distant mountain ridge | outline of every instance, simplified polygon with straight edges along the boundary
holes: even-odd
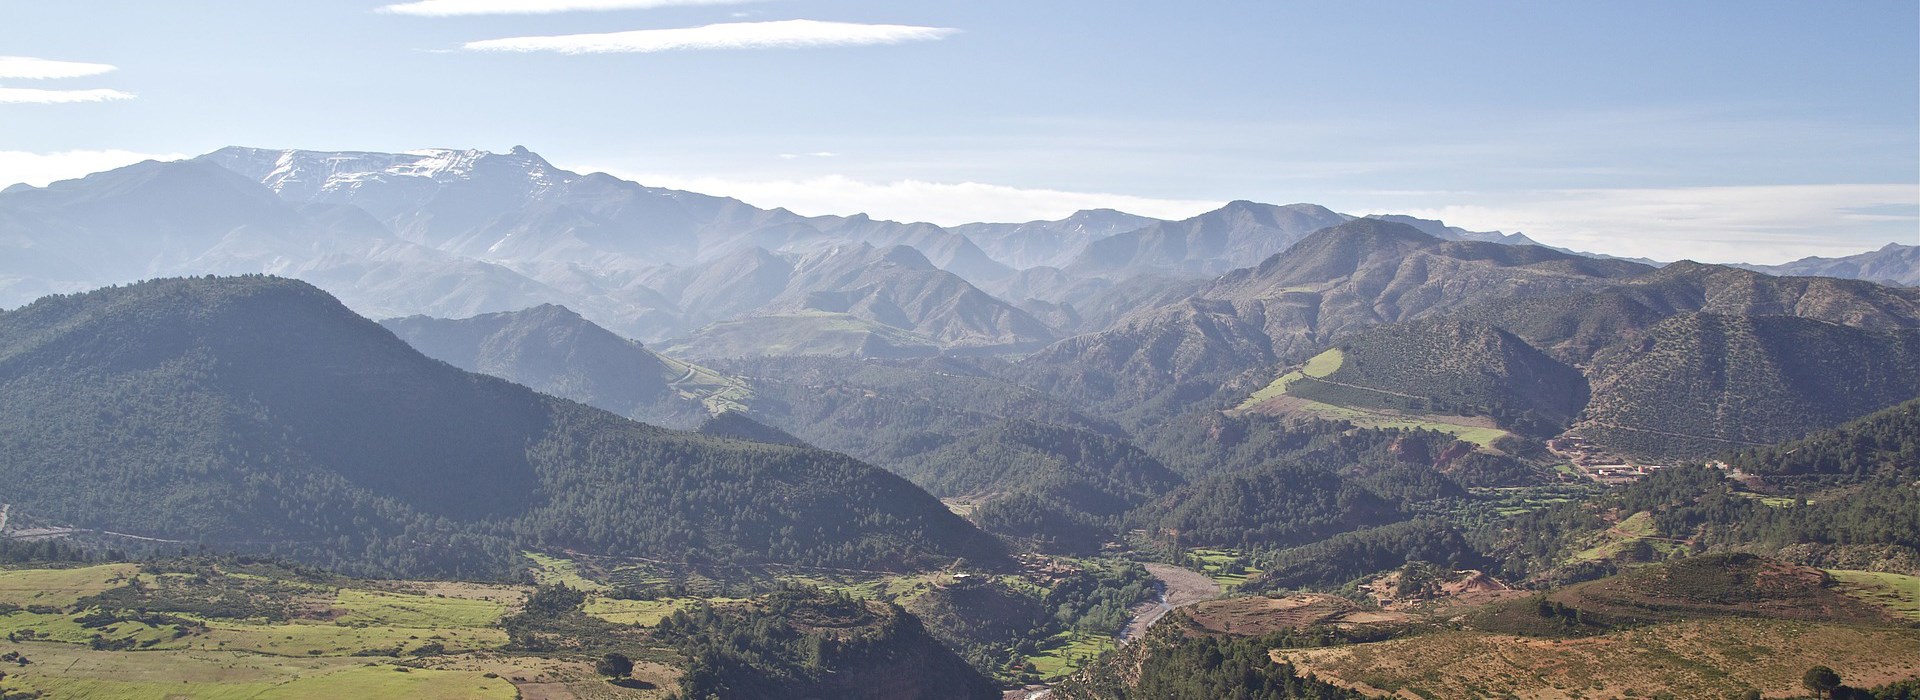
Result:
[[[1778,265],[1735,265],[1742,268],[1781,276],[1818,276],[1854,279],[1907,286],[1920,286],[1920,246],[1889,243],[1882,248],[1853,255],[1830,258],[1822,257],[1809,257]]]
[[[43,188],[10,188],[0,199],[0,305],[20,305],[39,296],[170,274],[280,273],[323,284],[360,312],[383,317],[418,315],[460,318],[550,304],[563,305],[622,335],[646,339],[683,334],[717,320],[755,313],[778,295],[856,294],[835,279],[790,280],[799,262],[872,245],[843,238],[896,238],[914,243],[918,264],[894,270],[897,276],[921,278],[922,298],[886,300],[919,311],[888,321],[925,334],[935,345],[965,337],[969,346],[1051,341],[1052,331],[932,263],[922,253],[964,254],[972,243],[930,225],[896,225],[859,216],[810,219],[750,208],[733,200],[642,187],[604,176],[580,176],[558,170],[523,148],[502,156],[467,150],[400,154],[279,152],[226,148],[199,160],[145,163]],[[678,244],[698,245],[708,228],[734,232],[718,239],[743,248],[693,267],[648,262]],[[755,241],[801,245],[805,252],[773,253],[748,243]]]
[[[755,246],[778,249],[819,240],[914,245],[936,259],[972,274],[1005,274],[969,241],[931,225],[875,221],[863,215],[843,217],[803,217],[782,209],[762,210],[733,199],[644,186],[600,173],[582,175],[556,168],[535,153],[519,147],[506,154],[435,149],[398,154],[258,149],[231,147],[201,157],[265,185],[288,201],[356,204],[391,226],[400,237],[459,254],[529,263],[562,263],[596,268],[616,264],[628,268],[696,261]]]
[[[1351,218],[1311,203],[1276,206],[1241,200],[1229,203],[1220,209],[1177,222],[1159,222],[1137,230],[1094,241],[1066,266],[1067,271],[1081,275],[1159,273],[1186,276],[1210,277],[1256,263],[1282,251],[1310,233],[1341,223]]]
[[[1081,210],[1063,219],[1055,221],[1033,221],[1019,224],[973,223],[950,227],[952,231],[972,240],[991,256],[1017,270],[1039,267],[1064,267],[1093,242],[1163,222],[1159,220],[1109,209]]]
[[[654,354],[635,341],[624,339],[561,306],[544,305],[519,311],[488,314],[456,320],[416,316],[384,320],[380,323],[423,354],[472,372],[499,377],[557,397],[578,401],[636,420],[671,427],[692,428],[711,414],[696,390],[684,393],[677,387],[696,375],[699,368]]]
[[[1313,204],[1274,206],[1239,200],[1183,221],[1163,221],[1110,210],[1086,210],[1057,221],[954,226],[882,221],[866,216],[805,216],[725,198],[646,186],[607,175],[566,172],[524,147],[504,153],[451,149],[390,153],[232,148],[179,163],[144,163],[40,188],[17,186],[0,193],[0,306],[21,305],[40,296],[165,275],[270,273],[310,280],[368,316],[461,318],[559,304],[620,335],[652,343],[673,339],[703,357],[765,352],[899,356],[1027,352],[1059,338],[1111,329],[1130,313],[1176,303],[1216,276],[1258,265],[1315,232],[1353,218]],[[1471,231],[1412,216],[1376,215],[1368,219],[1402,223],[1451,243],[1533,249],[1525,235]],[[1899,278],[1903,247],[1891,247],[1873,260],[1801,261],[1825,274]],[[929,264],[897,265],[900,255],[870,255],[865,249],[912,249]],[[815,275],[799,266],[814,269],[873,265],[859,274]],[[820,264],[835,252],[853,256]]]

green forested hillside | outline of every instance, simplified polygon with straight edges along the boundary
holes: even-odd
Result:
[[[42,300],[0,318],[0,490],[16,516],[147,537],[282,553],[359,572],[493,573],[503,571],[522,547],[551,547],[673,560],[776,561],[873,568],[935,565],[959,557],[990,563],[1002,555],[997,544],[904,480],[834,453],[712,438],[654,428],[430,360],[312,286],[275,277],[162,280]]]
[[[1862,476],[1877,474],[1910,475],[1920,469],[1920,400],[1907,402],[1803,439],[1766,447],[1743,450],[1732,455],[1726,460],[1733,466],[1749,473],[1776,475],[1823,474],[1848,474]]]
[[[1756,446],[1799,437],[1809,430],[1836,424],[1920,395],[1920,330],[1877,331],[1787,316],[1732,316],[1696,312],[1673,317],[1649,329],[1638,345],[1617,346],[1599,354],[1590,370],[1594,397],[1577,429],[1598,442],[1634,454],[1659,458],[1697,457],[1746,446]]]
[[[968,434],[1012,418],[1082,429],[1113,437],[1125,436],[1115,424],[1088,416],[1069,403],[995,377],[972,361],[943,358],[919,360],[820,358],[755,358],[716,361],[715,368],[750,381],[756,396],[752,417],[818,446],[850,454],[883,467],[895,468],[899,461],[943,447]]]
[[[805,442],[783,431],[756,421],[742,413],[735,411],[725,411],[708,419],[695,431],[704,435],[754,442],[801,447],[808,446]]]
[[[1254,591],[1337,587],[1359,578],[1414,562],[1424,562],[1456,569],[1481,566],[1481,558],[1458,530],[1438,521],[1419,519],[1348,532],[1314,543],[1279,551],[1262,562],[1266,567],[1261,575],[1247,583],[1243,589]]]
[[[1736,268],[1681,261],[1644,275],[1573,294],[1520,296],[1495,299],[1465,308],[1454,316],[1499,326],[1570,364],[1584,365],[1607,346],[1638,344],[1648,329],[1671,316],[1695,312],[1734,316],[1792,316],[1881,331],[1920,327],[1920,292],[1853,280],[1805,277],[1775,277]]]
[[[1664,469],[1619,490],[1590,499],[1522,514],[1505,521],[1485,524],[1471,533],[1477,549],[1498,560],[1497,569],[1513,579],[1554,575],[1558,566],[1585,570],[1587,574],[1574,574],[1575,580],[1604,572],[1609,559],[1631,562],[1678,551],[1671,545],[1684,544],[1688,549],[1753,551],[1777,555],[1789,552],[1806,563],[1841,568],[1892,567],[1891,571],[1920,567],[1920,486],[1904,479],[1880,477],[1833,484],[1808,484],[1794,487],[1793,496],[1768,501],[1714,467],[1684,466]],[[1608,545],[1629,535],[1624,547]]]
[[[1011,493],[1028,493],[1059,502],[1073,510],[1103,517],[1115,516],[1180,484],[1182,480],[1152,457],[1127,442],[1088,431],[1029,421],[1009,420],[965,436],[955,443],[902,462],[901,473],[938,496],[989,496]]]
[[[518,311],[488,314],[458,320],[416,316],[384,320],[381,324],[424,354],[466,370],[503,378],[554,396],[574,400],[638,420],[673,427],[691,427],[709,414],[699,396],[685,396],[672,385],[692,373],[679,363],[663,359],[635,342],[622,338],[561,306],[544,305]]]
[[[1142,447],[1191,481],[1219,475],[1248,471],[1285,461],[1309,463],[1354,474],[1374,473],[1401,465],[1422,467],[1470,486],[1510,486],[1538,482],[1543,476],[1533,465],[1513,456],[1482,451],[1450,434],[1429,429],[1362,429],[1347,421],[1270,415],[1256,412],[1225,412],[1208,410],[1192,412],[1175,417],[1142,436]]]
[[[826,358],[767,358],[721,362],[720,367],[750,380],[755,390],[755,418],[781,427],[819,447],[844,451],[901,474],[942,498],[960,498],[978,506],[969,516],[988,530],[1044,548],[1084,552],[1107,540],[1118,515],[1179,485],[1182,480],[1153,457],[1136,448],[1114,423],[1091,418],[1067,403],[992,375],[1005,365],[996,361],[959,359],[897,360]]]
[[[681,697],[691,700],[963,699],[988,699],[1000,696],[993,683],[929,635],[918,619],[893,605],[801,590],[776,593],[750,603],[677,612],[660,623],[657,634],[691,660],[680,682]]]
[[[1336,405],[1425,413],[1491,416],[1503,427],[1534,435],[1553,435],[1564,429],[1588,402],[1586,379],[1575,370],[1546,355],[1512,335],[1491,326],[1451,321],[1418,321],[1366,331],[1338,344],[1343,356],[1337,370],[1324,377],[1304,377],[1286,387],[1288,394]]]
[[[1187,546],[1281,547],[1302,544],[1361,527],[1402,519],[1394,503],[1327,469],[1294,463],[1283,463],[1248,473],[1226,475],[1196,482],[1135,513],[1134,521],[1159,536]]]
[[[1127,442],[1090,431],[1030,421],[1010,420],[977,431],[941,448],[900,461],[901,473],[941,497],[961,497],[978,505],[969,517],[987,531],[1012,537],[1049,551],[1092,551],[1112,536],[1121,515],[1179,486],[1184,481],[1152,457]]]
[[[1068,399],[1106,416],[1112,416],[1131,427],[1146,427],[1215,394],[1226,381],[1249,368],[1269,365],[1277,360],[1271,341],[1255,322],[1249,321],[1233,303],[1194,297],[1159,308],[1133,313],[1106,331],[1063,339],[1023,359],[1005,372],[1014,380],[1051,395]]]

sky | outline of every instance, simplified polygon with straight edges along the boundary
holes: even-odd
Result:
[[[1051,218],[1102,205],[1168,219],[1189,216],[1235,199],[1319,203],[1350,214],[1411,213],[1478,230],[1521,231],[1545,243],[1628,256],[1765,263],[1859,252],[1894,242],[1920,245],[1920,3],[1904,0],[1841,2],[1387,2],[983,0],[915,3],[859,0],[0,0],[0,183],[60,180],[149,158],[183,158],[226,146],[391,151],[436,147],[506,150],[522,144],[568,170],[608,172],[651,185],[735,196],[757,205],[938,223]]]

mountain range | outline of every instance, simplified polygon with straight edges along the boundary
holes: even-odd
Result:
[[[983,511],[1002,535],[1046,538],[1014,515],[1014,503],[1085,535],[1148,507],[1176,514],[1175,493],[1225,494],[1277,479],[1243,454],[1240,487],[1192,466],[1187,431],[1225,408],[1293,420],[1344,420],[1369,429],[1422,425],[1462,439],[1482,480],[1521,481],[1549,438],[1570,436],[1631,459],[1704,459],[1729,449],[1781,441],[1880,409],[1920,392],[1920,296],[1908,289],[1860,280],[1784,275],[1682,261],[1663,266],[1547,248],[1520,234],[1475,232],[1405,215],[1354,217],[1311,204],[1278,206],[1242,201],[1178,222],[1094,209],[1060,220],[944,227],[849,216],[816,217],[559,169],[529,151],[315,152],[231,148],[179,163],[148,162],[42,188],[12,187],[0,195],[0,289],[6,304],[168,274],[278,275],[306,280],[358,315],[383,319],[383,354],[412,353],[528,387],[618,426],[623,418],[802,449],[805,444],[853,455],[943,497],[1003,505]],[[1907,247],[1838,261],[1800,261],[1771,271],[1811,270],[1896,280]],[[468,514],[505,538],[550,536],[525,522],[551,523],[530,504],[513,514]],[[223,300],[222,282],[171,281],[152,287]],[[760,541],[716,547],[738,558],[771,557],[780,547]],[[602,444],[520,426],[526,444]],[[892,565],[924,561],[934,547],[885,547]],[[296,454],[311,442],[259,437],[262,452]],[[280,407],[242,403],[264,427],[290,416]],[[1430,467],[1463,469],[1457,447],[1440,446]],[[552,475],[551,462],[526,461],[501,473]],[[279,522],[265,528],[297,540],[313,523]],[[435,511],[401,500],[394,524]],[[851,554],[838,550],[785,553],[819,562]],[[582,547],[632,547],[638,541],[581,540]],[[335,457],[304,455],[326,474]],[[240,527],[208,516],[209,532]],[[292,282],[224,282],[277,289]]]
[[[583,175],[563,170],[521,147],[504,154],[447,149],[394,153],[269,150],[234,147],[176,163],[148,162],[42,188],[15,186],[0,194],[0,306],[18,306],[47,293],[76,291],[168,274],[274,274],[310,280],[372,318],[418,315],[458,318],[557,303],[621,335],[649,342],[686,337],[716,322],[785,315],[817,305],[848,307],[882,337],[905,331],[883,345],[972,352],[1028,349],[1056,337],[1105,327],[1129,303],[1182,293],[1189,280],[1257,262],[1315,229],[1350,218],[1309,204],[1278,207],[1239,202],[1187,221],[1165,222],[1109,210],[1084,211],[1059,221],[943,227],[850,216],[803,216],[781,209],[761,209],[733,199],[644,186],[601,173]],[[886,274],[937,278],[903,281],[922,297],[904,301],[868,288]],[[808,271],[893,262],[893,273],[810,275]],[[1525,237],[1467,232],[1435,222],[1420,223],[1444,235],[1517,242]],[[859,352],[862,343],[831,339],[798,345],[810,351]],[[844,334],[838,326],[806,333]]]
[[[1739,265],[1744,268],[1776,275],[1818,276],[1856,279],[1907,286],[1920,286],[1920,246],[1890,243],[1880,249],[1852,255],[1832,258],[1810,257],[1778,265]]]

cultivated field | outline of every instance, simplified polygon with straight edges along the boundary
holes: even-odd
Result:
[[[1839,590],[1858,599],[1881,607],[1907,619],[1920,622],[1920,577],[1891,573],[1847,570],[1830,570],[1826,572],[1839,582]]]
[[[1302,369],[1286,373],[1252,395],[1235,410],[1256,411],[1264,413],[1310,415],[1323,418],[1348,421],[1359,427],[1386,429],[1423,429],[1449,433],[1460,439],[1490,449],[1495,442],[1510,435],[1487,418],[1413,413],[1337,405],[1289,394],[1289,387],[1303,380],[1321,380],[1337,371],[1345,360],[1338,348],[1324,352],[1308,361]]]

